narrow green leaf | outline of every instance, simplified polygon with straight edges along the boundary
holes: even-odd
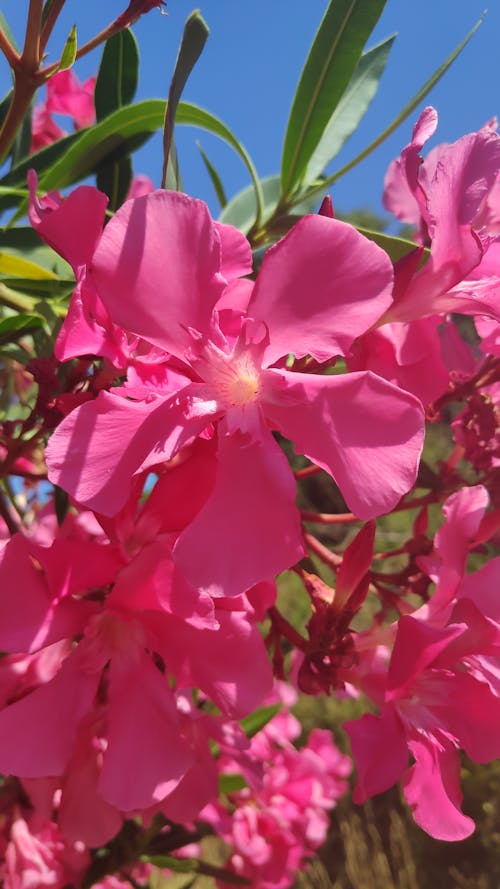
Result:
[[[136,91],[138,79],[139,53],[137,42],[133,34],[128,28],[117,33],[106,42],[103,52],[96,82],[94,97],[97,121],[99,122],[116,110],[132,102]]]
[[[72,276],[72,270],[68,263],[42,242],[34,230],[28,226],[21,226],[4,231],[0,230],[0,250],[30,261],[63,279],[70,280]]]
[[[165,106],[162,100],[147,100],[118,110],[99,123],[80,132],[64,154],[60,155],[52,165],[44,169],[39,181],[39,191],[47,191],[66,187],[96,171],[105,161],[111,161],[138,148],[157,130],[162,126]],[[15,220],[23,215],[27,208],[27,202],[23,202],[16,213]],[[6,177],[0,183],[4,184]]]
[[[9,190],[18,186],[25,186],[28,169],[34,168],[40,177],[40,190],[66,187],[94,172],[106,159],[126,151],[132,151],[163,126],[166,103],[162,100],[147,100],[118,110],[96,125],[71,135],[36,153],[13,169],[0,180],[0,210],[19,205],[21,199]],[[256,170],[248,153],[232,132],[219,118],[202,108],[191,103],[179,102],[176,118],[177,124],[193,126],[206,131],[220,138],[234,150],[246,166],[252,180],[259,209],[263,204],[262,189]],[[25,212],[25,201],[19,212]],[[2,196],[2,188],[10,191]]]
[[[407,239],[372,230],[356,225],[357,230],[366,237],[379,245],[390,257],[393,263],[397,262],[401,258],[416,249],[417,245],[413,242]],[[426,260],[430,254],[429,248],[424,248],[423,259]]]
[[[339,152],[347,140],[356,130],[369,107],[375,95],[396,35],[392,35],[362,55],[351,79],[328,123],[320,140],[308,163],[304,177],[305,183],[313,182],[325,169],[330,162]]]
[[[256,202],[255,225],[262,219],[263,197],[261,183],[251,158],[247,151],[230,130],[219,118],[202,108],[193,104],[180,102],[175,121],[179,124],[191,125],[216,135],[233,148],[246,166],[251,178],[255,192]]]
[[[116,159],[106,163],[99,167],[97,171],[96,182],[97,188],[107,194],[109,199],[109,210],[116,211],[125,200],[131,184],[133,174],[130,156],[125,155]]]
[[[317,147],[330,119],[351,79],[367,39],[375,26],[385,5],[385,0],[331,0],[312,45],[297,87],[290,114],[284,141],[281,172],[282,192],[285,201],[289,198],[303,179],[309,160]]]
[[[75,288],[75,280],[55,280],[12,277],[0,275],[0,283],[7,287],[32,297],[36,297],[46,299],[61,299],[71,294]]]
[[[252,226],[256,211],[255,192],[253,186],[248,186],[237,194],[227,203],[219,217],[220,221],[237,227],[245,234],[249,233]],[[278,174],[261,180],[263,199],[262,224],[264,226],[272,219],[280,198],[280,178]],[[322,196],[315,190],[313,195],[310,199],[306,193],[297,197],[297,204],[294,209],[297,216],[313,213]]]
[[[327,179],[325,184],[330,185],[356,166],[384,142],[410,115],[439,81],[451,66],[469,42],[484,20],[484,13],[461,42],[423,85],[416,94],[382,133],[351,161]]]
[[[11,342],[15,342],[21,337],[30,333],[44,326],[44,319],[38,315],[30,314],[20,314],[0,320],[0,345],[3,346]]]
[[[6,36],[13,48],[18,52],[19,50],[15,39],[13,35],[7,20],[2,12],[0,10],[0,27]]]
[[[207,156],[200,143],[197,140],[196,144],[210,179],[222,210],[227,205],[227,198],[221,178],[218,172]]]
[[[71,30],[65,44],[56,70],[59,71],[66,70],[72,67],[75,61],[77,50],[77,34],[76,25],[74,25]]]
[[[59,158],[64,156],[70,147],[82,137],[82,131],[73,133],[66,137],[57,141],[33,154],[27,159],[21,161],[0,179],[0,212],[20,204],[23,199],[15,189],[16,185],[23,188],[25,196],[27,194],[26,185],[27,170],[33,169],[39,174],[53,165]]]
[[[0,250],[0,275],[5,275],[16,276],[20,278],[39,279],[53,279],[58,277],[54,273],[41,266],[24,256],[19,256]]]
[[[163,162],[162,187],[166,187],[169,158],[175,123],[176,114],[180,98],[189,76],[201,54],[209,34],[209,30],[198,9],[194,10],[188,17],[185,24],[182,38],[170,86],[163,135]],[[170,172],[171,178],[176,179],[175,166]]]
[[[253,713],[241,720],[240,724],[247,737],[251,738],[261,730],[281,709],[281,703],[262,707],[255,711]]]
[[[51,8],[54,4],[55,0],[46,0],[43,7],[42,14],[42,27],[44,26],[48,18]]]

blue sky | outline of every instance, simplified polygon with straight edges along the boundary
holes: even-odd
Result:
[[[309,47],[328,2],[322,0],[199,0],[199,8],[212,31],[202,56],[186,87],[184,98],[209,109],[228,124],[249,151],[262,177],[279,171],[282,140],[293,93]],[[332,170],[342,166],[382,130],[480,17],[485,0],[389,0],[368,46],[397,31],[397,36],[379,91],[358,133],[352,137],[334,163]],[[478,127],[499,111],[500,77],[499,63],[500,3],[490,0],[491,7],[479,32],[428,99],[438,110],[440,120],[437,141],[451,141]],[[184,21],[195,5],[191,0],[169,0],[167,17],[154,10],[134,26],[142,57],[139,98],[166,96]],[[218,168],[230,197],[249,182],[242,163],[212,136],[186,128],[179,128],[178,145],[185,190],[208,201],[214,214],[218,208],[195,144],[197,138]],[[337,183],[333,192],[334,204],[344,211],[365,205],[379,211],[384,173],[388,164],[408,140],[413,120],[407,122],[369,159]],[[127,0],[68,0],[60,24],[48,49],[54,61],[69,29],[76,22],[81,44],[121,11]],[[159,138],[153,140],[136,155],[135,172],[146,172],[159,185],[161,170],[161,146]],[[22,36],[28,0],[2,0],[1,9],[19,40]],[[98,54],[83,59],[75,69],[82,79],[97,70]],[[8,86],[8,70],[0,67],[5,92]]]

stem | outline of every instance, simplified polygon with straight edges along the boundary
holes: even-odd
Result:
[[[67,0],[53,0],[42,27],[40,38],[40,54],[43,55],[48,41],[58,17],[66,1]]]
[[[272,606],[268,612],[270,618],[274,629],[276,630],[293,645],[300,650],[304,651],[307,645],[307,640],[302,637],[298,632],[284,617],[275,606]]]
[[[10,42],[2,29],[0,29],[0,50],[4,55],[10,67],[15,70],[18,65],[20,58],[18,54]]]
[[[20,312],[32,312],[36,301],[34,298],[19,293],[0,282],[0,304]]]
[[[331,551],[317,540],[314,536],[306,532],[304,536],[305,541],[309,549],[314,553],[326,564],[335,570],[337,570],[342,561],[342,557]]]
[[[321,471],[321,468],[315,465],[311,465],[298,470],[294,472],[296,480],[306,478],[317,473]]]
[[[332,525],[351,522],[363,521],[351,513],[338,514],[318,513],[314,513],[306,511],[301,511],[303,521]],[[391,514],[397,512],[432,504],[438,502],[449,493],[439,492],[431,492],[430,494],[404,502],[399,503],[391,510]]]
[[[14,89],[13,98],[3,124],[0,130],[0,165],[4,162],[7,157],[25,115],[29,108],[32,99],[38,87],[38,83],[34,79],[32,75],[26,76],[25,72],[21,70],[15,70],[14,75]]]
[[[120,17],[112,22],[98,34],[81,46],[76,53],[75,62],[109,39],[124,28],[123,24],[120,21]],[[57,69],[59,65],[59,61],[43,69],[40,73],[43,74],[44,80],[48,79]]]
[[[9,531],[12,535],[16,533],[20,530],[19,526],[16,520],[12,515],[8,504],[2,491],[0,489],[0,515],[3,519]]]
[[[23,52],[21,58],[22,67],[25,73],[29,76],[34,75],[38,70],[40,59],[40,37],[42,21],[43,4],[43,0],[30,0]]]
[[[301,512],[302,519],[307,522],[312,522],[320,524],[326,524],[330,525],[357,522],[361,521],[361,519],[357,518],[354,514],[350,513],[328,514],[330,513],[316,513],[303,510]]]

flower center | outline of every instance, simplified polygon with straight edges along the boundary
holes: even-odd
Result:
[[[237,356],[225,354],[211,344],[209,348],[205,348],[203,355],[196,368],[203,380],[213,386],[219,399],[227,408],[240,407],[253,402],[258,398],[260,387],[260,375],[250,352],[244,352]]]

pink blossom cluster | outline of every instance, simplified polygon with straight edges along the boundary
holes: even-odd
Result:
[[[265,702],[275,676],[293,675],[301,692],[366,696],[378,710],[346,725],[358,771],[355,799],[360,802],[401,780],[418,824],[438,839],[462,839],[474,826],[461,809],[459,750],[481,763],[500,754],[499,617],[494,597],[498,558],[467,576],[466,556],[498,539],[499,516],[499,213],[500,139],[493,124],[420,157],[437,124],[436,112],[427,107],[415,127],[412,140],[387,174],[385,201],[398,218],[415,226],[415,247],[395,264],[378,244],[323,209],[303,218],[267,250],[256,274],[250,244],[237,229],[213,220],[203,202],[164,189],[133,196],[106,222],[107,197],[89,185],[40,197],[30,174],[30,220],[38,235],[70,264],[77,284],[52,357],[36,359],[29,368],[39,388],[30,416],[2,424],[4,471],[23,478],[26,497],[37,480],[48,478],[57,491],[43,506],[35,498],[23,524],[5,507],[0,529],[0,771],[17,779],[33,802],[31,810],[17,797],[5,846],[12,850],[17,835],[61,862],[69,849],[93,850],[112,841],[126,823],[191,825],[203,813],[234,849],[228,867],[258,886],[283,888],[324,839],[330,808],[344,791],[349,766],[324,731],[316,730],[300,752],[294,748],[298,725],[288,712],[276,717],[250,743],[238,722]],[[442,418],[453,401],[461,407],[454,416],[452,453],[433,470],[420,461],[426,423]],[[312,513],[297,506],[297,484],[315,474],[334,485],[348,512]],[[301,581],[309,606],[305,627],[292,626],[277,602],[275,576],[291,570]],[[374,552],[379,515],[418,507],[410,538],[388,553]],[[341,552],[332,551],[310,527],[361,523]],[[219,778],[230,768],[244,775],[247,786],[217,804]],[[434,540],[429,532],[428,506],[444,503],[446,520]],[[473,318],[478,346],[460,337],[452,313]],[[330,582],[312,572],[308,554],[328,567]],[[364,618],[367,595],[378,597],[373,619]],[[19,851],[4,853],[7,868]],[[412,499],[414,486],[429,492]]]
[[[247,786],[235,792],[229,792],[225,800],[205,807],[200,817],[209,821],[232,850],[227,864],[229,871],[246,878],[250,887],[266,889],[287,889],[315,852],[325,841],[329,824],[328,813],[348,789],[347,779],[351,770],[351,760],[337,749],[329,731],[314,728],[306,744],[297,749],[294,744],[301,732],[301,724],[285,707],[251,741],[249,755],[261,766],[262,776],[247,771]],[[219,760],[220,774],[231,776],[237,769],[237,764],[226,757]],[[285,694],[289,705],[295,701],[287,689]]]
[[[47,99],[34,107],[32,122],[32,136],[31,153],[35,152],[61,138],[67,134],[54,119],[53,115],[58,114],[70,117],[75,130],[86,127],[95,122],[94,93],[96,77],[92,76],[82,84],[70,68],[58,72],[47,81]]]

